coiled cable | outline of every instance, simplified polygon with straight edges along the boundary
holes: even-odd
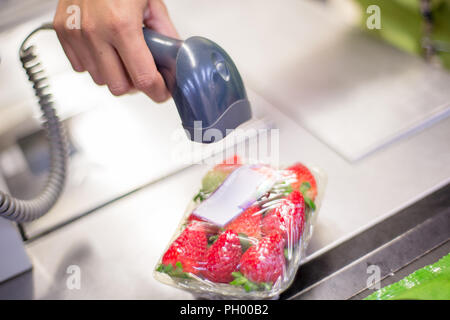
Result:
[[[29,81],[33,83],[33,88],[42,112],[44,120],[43,127],[46,132],[49,143],[51,159],[50,170],[47,182],[41,193],[33,199],[25,200],[17,199],[0,191],[0,216],[7,219],[18,222],[25,222],[34,220],[39,218],[49,211],[57,201],[63,189],[66,177],[67,155],[67,143],[63,127],[59,119],[53,106],[52,97],[48,90],[49,86],[41,64],[38,60],[33,45],[27,46],[28,40],[36,33],[41,30],[53,30],[52,24],[45,24],[30,33],[21,45],[19,54],[23,67],[27,74]]]

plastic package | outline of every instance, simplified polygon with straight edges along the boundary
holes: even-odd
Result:
[[[210,169],[203,178],[200,190],[194,197],[168,247],[155,268],[154,276],[159,281],[191,292],[198,297],[208,298],[259,299],[277,298],[280,293],[288,288],[292,282],[308,245],[318,213],[326,182],[326,176],[321,170],[298,163],[287,167],[277,169],[265,164],[243,164],[237,155]]]

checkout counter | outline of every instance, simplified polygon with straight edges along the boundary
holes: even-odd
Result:
[[[185,1],[165,0],[182,38],[200,35],[216,40],[232,56],[245,82],[258,121],[253,124],[256,128],[274,127],[279,129],[280,164],[300,161],[318,166],[327,173],[328,183],[312,241],[294,284],[280,297],[284,299],[361,299],[371,292],[367,287],[367,265],[380,265],[383,286],[399,279],[411,271],[433,262],[450,251],[450,142],[450,74],[367,36],[347,20],[338,7],[317,1],[218,1],[202,0]],[[104,88],[95,87],[88,75],[73,73],[52,32],[35,37],[36,47],[49,75],[58,110],[69,130],[70,156],[69,175],[65,191],[55,207],[44,217],[34,222],[18,225],[3,222],[18,244],[13,252],[21,252],[17,270],[0,281],[0,298],[59,299],[192,299],[190,294],[157,282],[152,275],[153,269],[178,224],[206,167],[173,159],[174,133],[180,125],[174,102],[157,105],[141,94],[115,98]],[[38,110],[17,55],[20,42],[35,26],[52,19],[54,0],[30,1],[27,15],[0,27],[0,120],[0,174],[4,184],[14,196],[23,197],[35,194],[45,181],[48,164],[46,144],[39,127]],[[66,282],[72,265],[81,269],[81,289],[69,290]],[[220,147],[208,146],[203,151],[203,160],[221,151]]]

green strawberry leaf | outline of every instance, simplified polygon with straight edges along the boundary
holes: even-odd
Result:
[[[303,194],[311,188],[311,184],[307,181],[306,181],[302,183],[300,187],[300,190],[299,191]]]
[[[314,201],[312,200],[308,197],[304,196],[305,203],[313,210],[317,209],[316,208]]]
[[[173,270],[173,266],[171,264],[167,265],[164,265],[162,264],[158,267],[157,271],[164,273],[170,274]]]
[[[292,193],[293,189],[291,185],[289,185],[285,187],[283,191],[283,193],[286,195],[290,195],[288,194]]]
[[[172,265],[172,264],[165,265],[161,264],[159,266],[157,269],[158,272],[165,273],[172,277],[183,278],[187,279],[188,277],[189,279],[189,274],[185,272],[183,272],[183,268],[181,262],[177,261],[175,265],[176,267],[175,269]]]
[[[310,182],[306,181],[302,183],[299,189],[302,194],[304,198],[305,203],[313,210],[317,209],[316,208],[314,201],[306,195],[306,193],[311,187],[311,186]]]
[[[240,286],[245,284],[247,281],[248,280],[244,277],[241,277],[237,278],[231,282],[229,283],[232,285]]]
[[[165,266],[161,264],[160,264],[156,270],[159,272],[164,272],[164,270]]]
[[[271,290],[272,288],[272,284],[270,283],[256,283],[249,280],[241,273],[239,272],[233,272],[232,275],[235,279],[229,283],[232,285],[238,286],[242,286],[246,292],[248,292],[260,290]]]
[[[243,285],[245,290],[248,292],[254,291],[258,289],[258,286],[252,282],[248,281]]]
[[[202,188],[194,197],[193,200],[195,202],[200,202],[204,201],[207,197],[207,196],[204,192]]]
[[[267,290],[268,291],[272,289],[272,284],[270,283],[261,283],[260,286],[261,288],[262,286],[263,290]]]

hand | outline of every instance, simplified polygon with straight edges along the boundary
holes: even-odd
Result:
[[[146,44],[143,35],[142,28],[144,24],[148,27],[167,36],[178,38],[178,35],[170,19],[166,8],[162,0],[59,0],[53,24],[63,48],[74,70],[78,72],[88,71],[97,85],[107,85],[112,94],[120,96],[136,89],[143,92],[156,102],[166,101],[170,96],[163,79],[157,69],[151,53]],[[81,16],[81,24],[79,29],[70,29],[66,26],[66,22],[70,15],[66,11],[70,5],[79,5]]]

